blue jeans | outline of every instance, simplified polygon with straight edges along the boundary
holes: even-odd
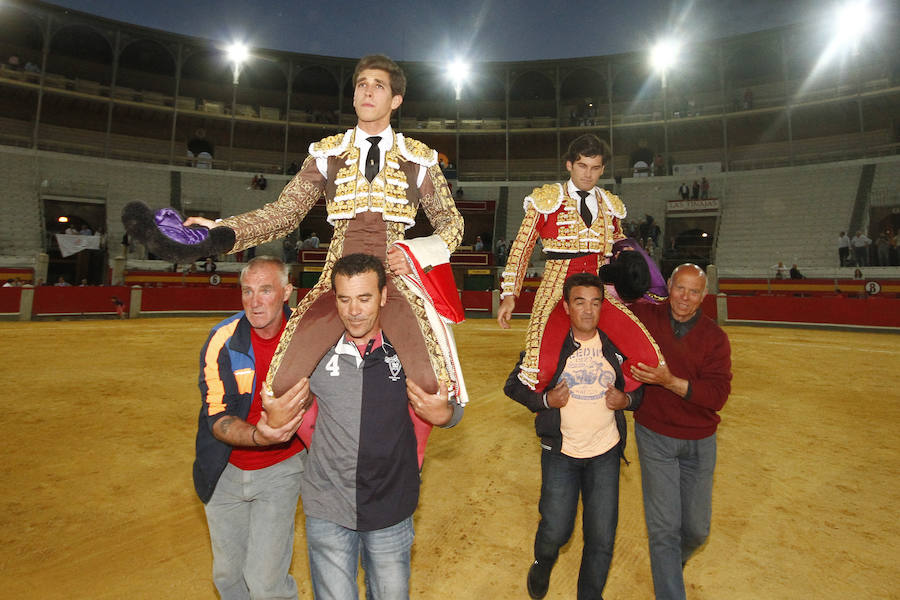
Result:
[[[263,469],[244,471],[229,463],[217,482],[214,493],[205,507],[213,554],[213,580],[222,600],[277,599],[297,599],[297,585],[289,571],[292,560],[294,528],[304,462],[303,451],[279,463]]]
[[[681,600],[685,598],[683,567],[692,554],[706,542],[710,528],[713,476],[716,460],[716,434],[700,440],[683,440],[661,435],[635,422],[635,430],[641,468],[644,508],[656,600]]]
[[[372,600],[409,599],[410,558],[414,534],[412,516],[395,525],[374,531],[355,531],[329,521],[306,516],[306,530],[311,579],[316,600],[346,600],[358,597],[357,572],[360,559],[365,571],[366,597]]]
[[[541,457],[542,477],[541,497],[539,507],[541,518],[535,538],[534,549],[535,560],[551,569],[557,559],[560,548],[567,543],[572,535],[580,493],[583,504],[583,531],[584,545],[578,583],[578,599],[601,599],[611,562],[617,525],[620,457],[617,446],[605,453],[592,458],[573,458],[563,454],[544,450]]]

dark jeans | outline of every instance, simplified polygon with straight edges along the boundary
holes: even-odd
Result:
[[[543,450],[541,459],[542,483],[539,509],[541,518],[535,539],[534,554],[539,563],[551,567],[557,559],[560,547],[567,543],[572,534],[580,493],[583,501],[583,531],[584,545],[578,583],[578,599],[601,599],[611,562],[618,518],[619,455],[617,446],[603,454],[593,458],[579,459]]]

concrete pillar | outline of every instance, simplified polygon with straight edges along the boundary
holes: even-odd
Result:
[[[130,294],[129,317],[130,319],[140,318],[142,297],[142,290],[141,286],[132,286]]]
[[[32,318],[34,291],[34,287],[26,284],[22,287],[20,296],[19,317],[19,321],[30,321]]]
[[[111,282],[112,286],[124,285],[125,281],[125,270],[126,258],[120,255],[113,258],[113,266]]]
[[[297,305],[298,301],[298,288],[294,287],[289,298],[288,302],[291,309],[295,309]]]
[[[709,264],[706,269],[708,288],[708,293],[714,294],[718,294],[719,287],[718,284],[718,273],[717,266],[713,264]]]
[[[728,319],[727,308],[727,295],[724,293],[716,293],[717,324],[722,325],[726,323]]]
[[[496,319],[498,314],[500,301],[500,290],[492,290],[492,294],[491,313],[492,318]]]
[[[34,282],[36,286],[40,282],[49,283],[47,280],[48,272],[49,256],[45,253],[38,253],[35,258],[34,275]]]

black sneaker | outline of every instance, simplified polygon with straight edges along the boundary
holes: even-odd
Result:
[[[530,567],[527,578],[527,588],[530,598],[537,600],[544,598],[548,590],[551,569],[542,565],[536,560]]]

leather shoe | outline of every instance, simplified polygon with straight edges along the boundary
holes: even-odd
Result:
[[[544,598],[548,591],[551,568],[542,565],[536,560],[531,566],[528,573],[527,582],[527,588],[530,598],[537,600]]]

